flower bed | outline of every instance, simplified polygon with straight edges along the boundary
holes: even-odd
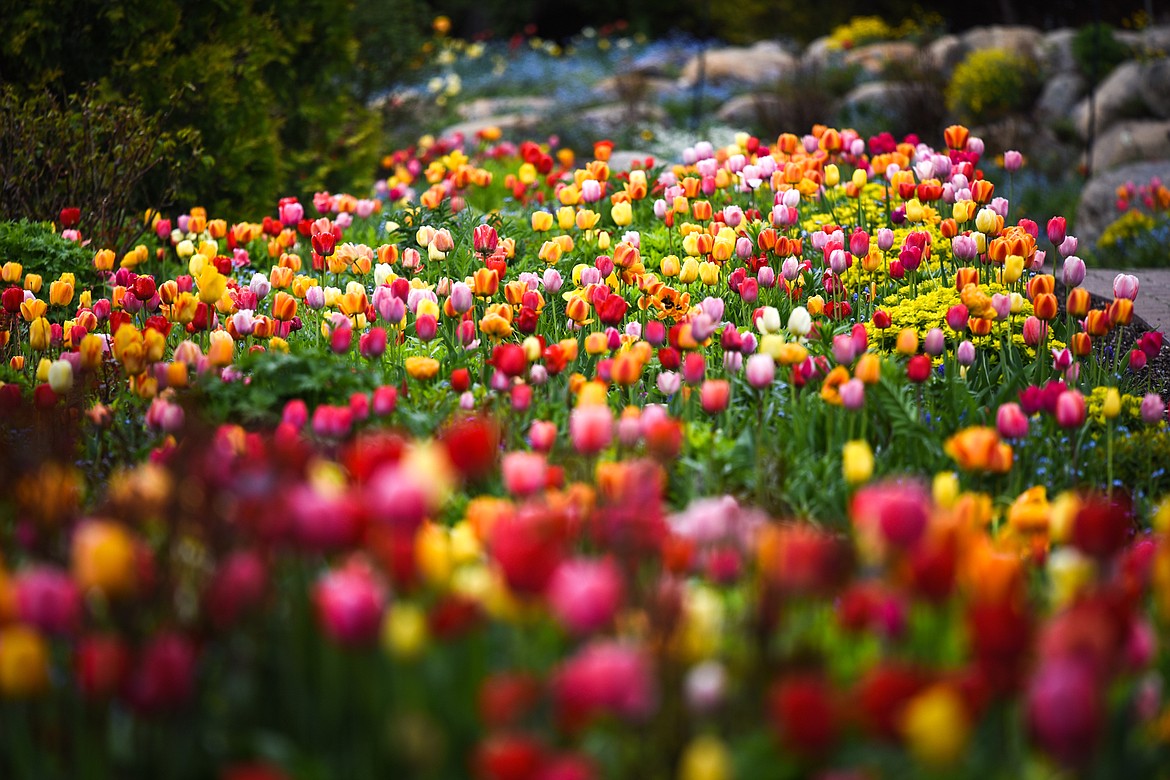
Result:
[[[1168,716],[1159,691],[1168,660],[1156,640],[1170,591],[1166,394],[1146,364],[1162,355],[1161,333],[1129,331],[1139,279],[1119,274],[1109,304],[1094,309],[1065,219],[1015,221],[979,168],[983,144],[956,125],[940,147],[819,127],[811,134],[688,148],[681,161],[611,171],[604,141],[587,162],[542,144],[501,142],[493,131],[395,152],[373,198],[319,193],[309,205],[287,198],[262,222],[148,213],[143,243],[122,253],[91,246],[92,267],[30,267],[5,257],[0,643],[4,760],[12,776],[414,776],[507,778],[796,776],[843,770],[894,776],[1021,774],[1061,766],[1146,776],[1165,763]],[[84,241],[84,215],[61,214],[70,239]]]

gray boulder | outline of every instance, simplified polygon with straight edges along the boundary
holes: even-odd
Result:
[[[1153,116],[1163,119],[1170,119],[1170,57],[1162,57],[1148,63],[1144,66],[1139,86],[1139,91],[1147,108]]]
[[[1044,37],[1040,31],[1032,27],[1020,26],[989,26],[974,28],[964,33],[960,38],[968,50],[1000,49],[1023,54],[1039,62],[1042,58]]]
[[[1072,44],[1076,34],[1076,30],[1069,28],[1062,28],[1045,34],[1041,46],[1041,64],[1045,72],[1051,74],[1063,74],[1076,71],[1076,65],[1072,51]]]
[[[1095,96],[1095,132],[1099,134],[1119,119],[1141,115],[1144,111],[1145,100],[1142,94],[1141,84],[1143,67],[1141,63],[1132,60],[1123,63],[1113,70],[1097,88]],[[1072,115],[1077,132],[1083,139],[1088,136],[1090,115],[1088,96],[1078,103]]]
[[[889,63],[903,63],[912,62],[918,57],[919,51],[916,45],[907,41],[885,41],[862,46],[849,50],[845,55],[844,59],[846,64],[859,66],[870,74],[881,74]]]
[[[924,52],[928,65],[941,72],[948,74],[961,62],[968,52],[968,48],[958,36],[949,34],[936,39],[925,47]]]
[[[711,83],[739,82],[758,85],[776,82],[784,76],[794,72],[797,66],[797,59],[773,41],[761,41],[749,47],[729,47],[709,50],[705,54],[705,79]],[[700,60],[698,54],[687,62],[680,75],[680,82],[689,87],[698,81],[700,70]]]
[[[1091,165],[1093,170],[1106,170],[1126,163],[1151,160],[1170,159],[1170,121],[1160,120],[1134,120],[1119,122],[1111,126],[1093,145]]]
[[[717,111],[717,116],[720,121],[733,127],[753,126],[761,122],[767,123],[769,118],[774,117],[782,111],[784,102],[778,95],[769,93],[754,93],[740,95],[732,98],[723,104]]]
[[[1085,93],[1086,84],[1083,78],[1075,72],[1063,72],[1049,79],[1046,83],[1037,101],[1035,109],[1039,118],[1050,121],[1067,117],[1077,105],[1079,100]]]

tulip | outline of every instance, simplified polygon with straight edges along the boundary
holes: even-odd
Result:
[[[473,231],[473,246],[474,250],[477,254],[488,255],[492,254],[497,248],[499,241],[498,233],[492,225],[482,224],[476,226]]]
[[[700,388],[700,400],[703,410],[708,414],[714,415],[726,409],[728,405],[730,394],[730,383],[726,380],[705,380]]]
[[[365,564],[355,560],[341,568],[328,571],[314,586],[313,597],[318,619],[325,634],[334,641],[347,646],[359,646],[371,643],[377,638],[386,604],[386,593],[375,577],[373,570]]]
[[[552,698],[560,721],[569,729],[585,725],[595,716],[608,714],[626,720],[640,722],[651,716],[657,706],[657,692],[651,658],[641,649],[611,640],[601,640],[588,645],[564,662],[554,674],[551,682]]]
[[[122,690],[130,668],[130,652],[125,642],[120,638],[114,635],[93,634],[85,637],[78,643],[74,656],[75,674],[78,688],[85,699],[92,701],[108,700]]]
[[[1057,397],[1054,415],[1059,426],[1068,429],[1077,428],[1084,424],[1086,416],[1085,400],[1083,395],[1077,390],[1066,390]]]
[[[509,492],[517,496],[528,496],[540,491],[545,487],[549,465],[545,455],[537,452],[510,452],[503,457],[501,466],[504,485]]]
[[[49,687],[49,646],[41,634],[28,625],[14,623],[0,628],[0,694],[7,698],[31,698],[40,694]]]
[[[758,353],[749,357],[746,362],[745,375],[750,385],[758,389],[771,385],[775,377],[775,362],[771,356],[763,353]]]
[[[1066,219],[1061,216],[1054,216],[1047,222],[1047,237],[1052,244],[1057,246],[1063,243],[1066,237],[1067,223]]]
[[[828,753],[838,738],[840,716],[833,701],[833,691],[830,684],[819,674],[810,672],[788,677],[774,685],[768,695],[768,712],[778,731],[785,748],[805,758],[814,758]]]
[[[788,320],[787,327],[790,333],[798,337],[805,337],[811,332],[812,326],[812,320],[809,312],[804,306],[798,306],[792,310]]]
[[[1064,284],[1068,287],[1077,287],[1083,282],[1086,274],[1086,267],[1083,260],[1073,255],[1065,258],[1063,266],[1062,277]]]
[[[110,597],[126,595],[133,591],[136,583],[137,563],[136,546],[133,537],[123,526],[112,521],[91,519],[83,521],[74,531],[71,549],[73,579],[83,591],[94,589]]]
[[[1131,301],[1135,300],[1137,296],[1139,288],[1139,280],[1137,276],[1129,274],[1120,273],[1114,279],[1112,288],[1115,299],[1127,299]]]
[[[1029,316],[1025,321],[1023,329],[1023,337],[1027,346],[1035,348],[1046,338],[1048,330],[1047,323],[1033,316]]]
[[[61,359],[52,362],[49,367],[48,376],[48,383],[54,393],[61,395],[67,394],[72,389],[74,381],[74,373],[72,364],[69,361]]]
[[[912,355],[907,364],[907,376],[910,381],[916,383],[921,383],[925,382],[929,379],[932,369],[932,361],[929,355],[923,354]]]
[[[612,624],[623,597],[623,584],[620,570],[612,559],[577,558],[562,561],[549,580],[545,593],[551,611],[561,625],[571,633],[580,636],[605,630]]]
[[[82,596],[75,583],[66,572],[48,567],[34,567],[23,570],[13,581],[13,595],[17,618],[43,632],[60,636],[72,634],[79,626],[82,614]]]
[[[952,765],[961,758],[967,746],[972,730],[971,718],[963,699],[951,686],[939,684],[917,695],[906,704],[902,717],[901,728],[911,753],[922,763],[937,770]]]
[[[945,337],[942,330],[936,327],[931,329],[927,334],[924,343],[924,349],[925,353],[933,357],[941,354],[945,349]]]
[[[575,450],[581,454],[594,455],[609,447],[613,437],[613,418],[610,409],[604,405],[590,405],[576,407],[570,415],[570,438]]]
[[[1159,422],[1165,417],[1166,405],[1162,400],[1160,396],[1154,393],[1147,393],[1143,398],[1140,407],[1140,414],[1143,421],[1148,424],[1153,424]]]
[[[856,485],[868,481],[873,474],[874,462],[873,452],[866,440],[855,440],[847,442],[844,446],[842,454],[843,460],[842,464],[843,476],[850,485]]]
[[[1102,692],[1089,664],[1074,658],[1042,659],[1028,686],[1026,694],[1026,718],[1031,735],[1041,747],[1059,761],[1068,765],[1080,764],[1090,757],[1096,746],[1104,718]]]
[[[999,435],[1007,439],[1023,439],[1028,435],[1029,427],[1029,421],[1019,404],[1012,402],[1001,405],[997,411],[996,424]]]
[[[394,386],[384,385],[374,389],[372,407],[375,414],[381,417],[393,413],[397,402],[397,390]]]

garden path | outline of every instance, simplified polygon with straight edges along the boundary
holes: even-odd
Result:
[[[1153,328],[1170,335],[1170,269],[1147,269],[1127,270],[1140,278],[1140,289],[1134,307],[1135,313],[1147,322]],[[1090,292],[1112,299],[1112,284],[1115,276],[1122,271],[1106,269],[1088,269],[1084,285]]]

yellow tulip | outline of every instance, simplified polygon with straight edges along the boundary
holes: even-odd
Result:
[[[854,440],[846,443],[843,448],[843,475],[848,484],[855,485],[868,481],[872,477],[874,466],[874,455],[867,441],[863,440]]]

